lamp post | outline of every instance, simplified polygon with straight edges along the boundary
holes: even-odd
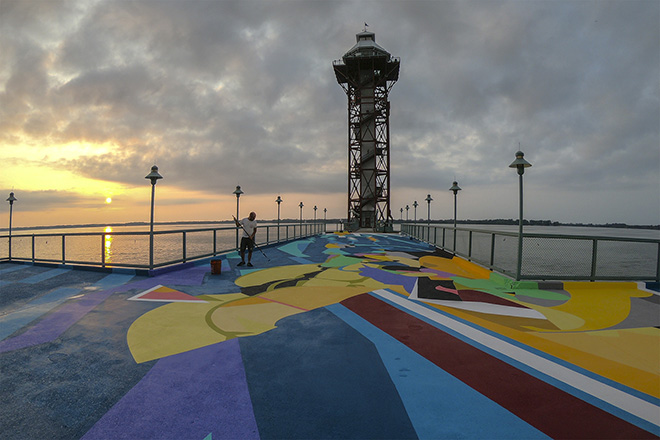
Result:
[[[522,256],[523,240],[523,176],[525,168],[533,166],[524,159],[524,154],[521,150],[515,153],[516,159],[508,166],[511,168],[516,168],[519,176],[519,223],[518,246],[517,268],[516,273],[516,280],[519,281],[521,277]]]
[[[324,233],[327,231],[327,208],[324,208],[324,229],[323,227]]]
[[[406,208],[406,221],[409,221],[409,205],[406,205],[405,210]]]
[[[414,223],[416,223],[416,210],[417,206],[419,206],[417,201],[415,200],[413,204],[414,208]]]
[[[453,181],[452,186],[449,190],[454,192],[454,228],[453,232],[454,252],[456,249],[456,238],[457,216],[457,194],[461,189],[458,185],[458,181]]]
[[[13,207],[13,203],[18,200],[14,195],[14,192],[10,192],[8,199],[5,199],[10,203],[9,226],[8,251],[8,256],[10,262],[12,258],[12,225]]]
[[[300,208],[300,219],[301,233],[302,235],[302,231],[303,215],[303,209],[304,205],[303,202],[300,202],[299,206]]]
[[[237,185],[235,191],[232,193],[236,195],[236,218],[238,221],[239,217],[239,203],[240,195],[245,193],[241,190],[241,189],[240,185]],[[236,230],[236,249],[239,249],[239,228],[237,225]]]
[[[402,218],[403,212],[403,208],[400,208],[400,218],[401,222],[402,220],[403,216]]]
[[[154,215],[155,188],[155,187],[158,180],[163,178],[158,172],[158,167],[155,165],[151,167],[151,172],[144,178],[150,179],[152,187],[151,196],[151,204],[150,227],[150,244],[149,261],[149,265],[150,269],[153,269],[153,237]]]
[[[316,213],[317,209],[318,209],[316,205],[315,205],[313,209],[314,211],[314,223],[316,223]]]
[[[280,205],[282,202],[283,201],[279,195],[277,196],[276,202],[278,207],[277,222],[278,227],[277,228],[277,237],[278,243],[280,240]]]
[[[427,216],[427,225],[430,225],[430,206],[432,199],[430,194],[428,194],[426,199],[424,200],[426,201],[428,205]]]

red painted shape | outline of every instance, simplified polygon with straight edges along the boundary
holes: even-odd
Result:
[[[364,294],[341,301],[343,305],[477,391],[489,398],[552,438],[571,439],[628,439],[659,438],[640,428],[555,387],[488,354],[435,327],[368,294]]]
[[[160,291],[157,289],[139,297],[139,299],[144,300],[176,301],[192,301],[207,302],[188,294],[178,291]]]
[[[528,309],[528,307],[500,297],[483,292],[474,290],[459,290],[458,293],[459,297],[464,301],[480,302],[506,306],[513,307],[523,308]]]

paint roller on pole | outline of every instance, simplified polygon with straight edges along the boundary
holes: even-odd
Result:
[[[255,240],[250,237],[250,235],[243,226],[233,214],[232,217],[234,220],[237,226],[241,226],[240,227],[252,242],[255,248],[261,252],[263,256],[268,260],[266,261],[270,261],[270,260],[258,245],[257,245]]]

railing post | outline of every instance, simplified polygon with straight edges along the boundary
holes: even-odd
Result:
[[[66,237],[63,233],[62,238],[62,264],[64,265],[66,260],[65,259],[65,237]]]
[[[215,228],[213,231],[213,251],[214,257],[217,253],[217,231]]]
[[[472,238],[473,232],[471,229],[469,232],[469,236],[468,255],[468,260],[471,261],[472,243]]]
[[[590,281],[595,281],[596,274],[597,256],[597,239],[593,239],[592,242],[592,257],[591,272]]]
[[[490,262],[490,267],[492,268],[494,265],[495,245],[495,241],[496,235],[497,234],[493,233],[491,235],[491,243]]]
[[[183,253],[182,258],[183,256],[183,262],[185,263],[187,259],[186,248],[186,231],[183,231],[182,234],[182,247]]]
[[[33,232],[32,237],[32,262],[34,265],[35,261],[35,235]]]
[[[105,267],[105,247],[106,235],[105,233],[101,235],[101,261],[102,267]]]
[[[269,243],[269,236],[270,226],[267,226],[266,229],[266,245],[270,244]]]
[[[434,247],[437,243],[437,227],[434,226],[433,228],[434,232],[434,239],[433,241]]]
[[[657,263],[656,274],[656,282],[660,282],[660,243],[658,243],[658,247],[656,263]]]
[[[445,243],[446,233],[446,229],[447,228],[443,227],[442,232],[442,245],[443,251],[445,248]]]

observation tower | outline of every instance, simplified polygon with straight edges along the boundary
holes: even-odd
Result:
[[[390,209],[390,157],[389,124],[390,104],[387,96],[399,75],[400,59],[393,56],[375,42],[375,34],[366,30],[356,35],[356,44],[339,60],[333,61],[333,68],[338,82],[348,96],[348,224],[351,229],[371,228],[375,231],[386,231],[391,230],[393,220]]]

